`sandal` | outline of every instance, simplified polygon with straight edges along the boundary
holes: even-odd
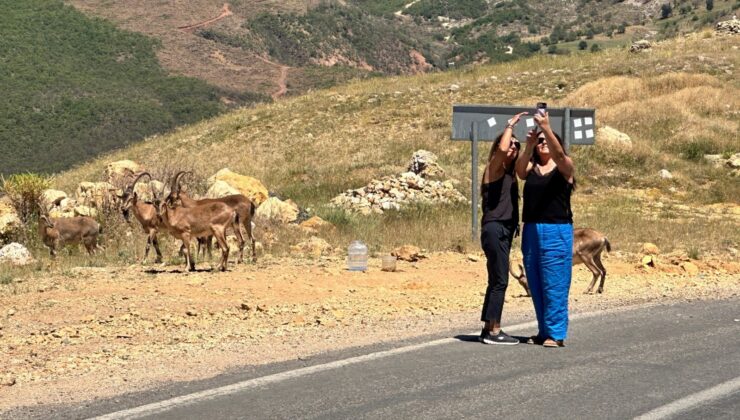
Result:
[[[549,338],[542,343],[543,347],[551,348],[564,347],[565,347],[565,343],[564,340],[556,340]]]

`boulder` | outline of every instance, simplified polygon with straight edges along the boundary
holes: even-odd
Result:
[[[79,204],[90,207],[103,208],[108,206],[116,202],[118,195],[118,189],[108,182],[81,182],[78,187],[75,193],[76,200]]]
[[[93,218],[97,217],[97,209],[93,208],[87,206],[79,205],[73,208],[74,216],[84,216],[93,217]]]
[[[206,198],[220,198],[226,196],[237,194],[241,192],[224,181],[217,180],[212,184],[208,190],[205,195]]]
[[[304,229],[315,232],[321,229],[327,228],[329,229],[334,228],[334,225],[324,220],[317,216],[314,216],[306,220],[299,224]]]
[[[404,245],[397,248],[390,254],[401,260],[412,262],[418,261],[420,259],[425,257],[422,253],[420,248],[412,245]]]
[[[740,153],[737,153],[733,155],[726,161],[726,166],[727,166],[732,169],[736,169],[740,168]]]
[[[165,185],[161,181],[153,180],[149,182],[143,182],[140,180],[134,188],[134,191],[137,195],[139,200],[150,202],[154,202],[154,194],[163,194]]]
[[[255,205],[259,206],[268,199],[268,190],[260,181],[255,178],[243,175],[233,172],[227,168],[224,168],[208,179],[208,183],[212,185],[217,181],[223,181],[251,200]]]
[[[655,244],[651,243],[644,243],[641,250],[641,253],[645,255],[657,255],[661,254],[659,249]]]
[[[276,197],[270,197],[258,207],[255,213],[255,219],[261,221],[272,221],[280,223],[289,223],[294,222],[297,218],[299,211],[295,205],[282,201]]]
[[[437,162],[438,158],[434,153],[424,150],[417,150],[413,155],[407,167],[407,171],[412,172],[415,174],[425,177],[444,176],[444,171]]]
[[[313,236],[308,240],[300,243],[296,245],[291,247],[291,250],[297,253],[312,257],[317,258],[321,257],[323,255],[327,255],[331,253],[332,249],[331,245],[323,239],[315,236]]]
[[[141,171],[143,168],[138,164],[130,160],[122,160],[120,161],[112,162],[107,165],[105,172],[106,178],[110,184],[119,185],[127,175]]]
[[[9,264],[17,266],[24,266],[34,262],[34,260],[31,254],[26,247],[18,243],[13,242],[5,246],[0,249],[0,264]]]
[[[732,35],[740,35],[740,21],[733,15],[733,19],[725,21],[718,22],[715,29],[717,33]]]
[[[700,270],[699,269],[694,263],[686,261],[681,263],[680,266],[687,274],[691,276],[695,276],[699,274]]]
[[[51,189],[46,189],[41,192],[41,199],[40,197],[41,204],[47,212],[53,208],[53,207],[60,206],[62,201],[67,198],[67,194],[63,191]]]
[[[651,43],[647,40],[641,40],[634,42],[630,47],[630,52],[635,53],[636,53],[648,50],[652,47]]]
[[[599,140],[610,145],[628,149],[632,149],[632,143],[631,139],[628,135],[608,126],[606,126],[599,129],[597,135]]]
[[[9,197],[5,196],[0,199],[0,237],[6,236],[21,228],[21,221]]]

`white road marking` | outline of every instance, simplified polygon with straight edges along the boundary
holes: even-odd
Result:
[[[691,395],[655,409],[634,419],[637,420],[655,420],[667,418],[688,410],[697,406],[732,394],[736,392],[740,391],[740,376],[733,379],[708,389]]]
[[[256,378],[229,385],[193,393],[141,406],[115,412],[94,418],[100,420],[127,419],[149,416],[167,411],[176,407],[216,398],[240,392],[248,389],[271,384],[316,373],[339,368],[351,365],[415,351],[444,344],[459,342],[457,338],[445,338],[432,341],[369,354],[297,369]],[[570,321],[601,316],[608,313],[622,312],[633,308],[628,307],[619,309],[577,314],[570,316]],[[531,321],[510,326],[504,328],[506,332],[514,332],[529,329],[537,329],[536,321]],[[478,336],[479,330],[469,334]]]

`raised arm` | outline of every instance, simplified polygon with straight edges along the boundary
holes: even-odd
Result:
[[[537,134],[535,130],[529,130],[526,141],[526,147],[520,152],[515,165],[515,171],[520,179],[524,180],[533,167],[532,158],[534,152],[537,145]]]
[[[528,114],[527,112],[522,112],[512,117],[508,122],[505,128],[500,141],[497,145],[494,143],[489,154],[489,160],[486,167],[483,178],[485,183],[496,181],[503,176],[504,171],[504,167],[503,163],[508,153],[511,144],[511,140],[514,126],[519,122],[521,116]]]
[[[569,183],[573,183],[575,169],[572,161],[570,157],[566,155],[562,145],[560,143],[552,130],[549,123],[549,113],[546,112],[544,116],[539,115],[535,115],[535,120],[542,130],[545,135],[545,139],[549,150],[551,159],[556,163],[557,168],[563,176]]]

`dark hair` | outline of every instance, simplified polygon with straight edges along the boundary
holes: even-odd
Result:
[[[486,169],[488,164],[493,156],[501,141],[504,134],[503,132],[498,135],[494,141],[493,146],[490,151],[488,156],[488,160],[486,162]],[[481,193],[482,191],[482,187],[484,183],[485,175],[485,168],[483,175],[481,178]],[[511,140],[514,141],[519,142],[512,133]],[[512,166],[511,170],[514,171],[514,166]],[[517,149],[517,154],[519,153],[519,149]]]
[[[561,137],[553,131],[554,136],[555,136],[562,148],[565,155],[567,156],[568,152]],[[541,160],[536,149],[532,155],[531,161],[536,164],[541,164]],[[574,176],[573,181],[573,191],[576,187],[576,180]],[[536,135],[538,138],[544,132],[539,130]]]

